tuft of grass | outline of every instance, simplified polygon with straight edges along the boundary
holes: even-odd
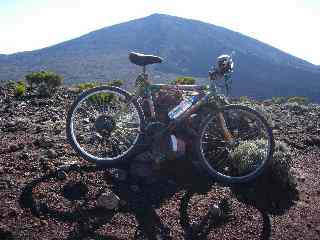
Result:
[[[23,82],[18,82],[16,86],[15,87],[15,94],[17,97],[21,97],[25,95],[26,89],[25,83]]]
[[[305,105],[309,103],[309,99],[307,97],[299,96],[291,96],[293,97],[289,97],[287,101],[290,103],[298,103],[300,105]]]
[[[287,102],[287,98],[285,97],[274,96],[273,98],[272,96],[272,103],[277,104],[282,104],[286,102]]]
[[[124,83],[124,81],[119,79],[115,79],[117,80],[113,80],[108,83],[108,85],[117,87],[121,87]]]
[[[175,80],[171,81],[171,84],[180,85],[191,85],[195,84],[195,79],[191,77],[185,76],[179,76],[181,77],[177,77]]]
[[[263,160],[267,153],[265,151],[266,140],[257,140],[255,141],[244,141],[239,144],[231,153],[232,163],[233,161],[234,167],[238,170],[238,174],[242,175],[254,168],[257,163],[258,162]]]
[[[246,96],[240,96],[239,99],[240,102],[243,103],[251,102],[249,98]]]
[[[284,142],[276,141],[273,157],[268,163],[267,167],[261,176],[251,182],[244,185],[238,185],[233,187],[232,190],[237,198],[242,201],[252,204],[259,208],[274,214],[281,214],[291,207],[299,197],[299,193],[297,189],[297,182],[291,170],[292,164],[292,157],[290,153],[290,149]],[[242,154],[247,154],[246,148],[244,146],[243,149]]]
[[[82,92],[89,89],[100,86],[100,83],[96,82],[88,82],[84,83],[80,83],[78,86],[77,85],[79,92]]]
[[[268,143],[264,140],[258,140],[254,141],[243,141],[232,151],[231,155],[234,165],[238,171],[239,174],[244,174],[252,168],[255,167],[255,164],[263,159],[266,155],[265,146]],[[276,141],[273,155],[271,160],[269,161],[266,172],[274,178],[278,178],[281,185],[292,184],[292,177],[290,171],[292,163],[291,156],[289,152],[289,148],[285,142]]]
[[[289,110],[290,111],[294,112],[294,113],[299,115],[304,114],[309,111],[309,107],[305,105],[302,105],[296,102],[287,102],[289,103],[285,104],[285,108]]]

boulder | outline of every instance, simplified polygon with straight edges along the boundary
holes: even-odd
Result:
[[[54,159],[58,156],[57,152],[53,149],[49,149],[47,152],[47,156],[51,159]]]
[[[34,143],[37,146],[44,148],[49,148],[54,146],[52,145],[54,145],[52,140],[48,137],[47,136],[43,136],[40,138],[35,140]]]
[[[100,208],[101,207],[105,208],[109,210],[113,210],[118,209],[120,203],[120,199],[116,194],[111,191],[107,191],[107,192],[101,194],[97,200],[97,204]]]
[[[306,145],[311,146],[316,146],[320,147],[320,136],[314,135],[310,135],[312,136],[308,136],[305,141]]]

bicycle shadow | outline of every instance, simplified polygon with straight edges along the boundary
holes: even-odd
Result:
[[[81,206],[76,206],[75,211],[61,211],[49,208],[47,203],[49,202],[37,201],[33,193],[34,190],[39,184],[48,182],[51,180],[57,180],[57,172],[53,172],[36,179],[29,183],[23,188],[22,193],[19,199],[19,203],[22,209],[28,209],[34,216],[39,218],[44,217],[54,219],[60,222],[71,223],[76,223],[76,228],[72,231],[70,233],[67,239],[82,239],[82,238],[94,235],[95,230],[99,228],[102,225],[110,221],[114,214],[114,212],[102,209],[85,207],[89,205],[89,199],[85,199],[85,195],[87,190],[86,185],[80,182],[77,183],[73,186],[69,186],[70,193],[65,190],[60,194],[72,201],[79,200],[83,200]],[[81,166],[83,167],[73,169],[71,168],[65,172],[78,171],[84,173],[95,172],[97,169],[93,166]],[[111,236],[106,236],[107,239],[118,239]],[[98,221],[90,221],[93,219],[98,219]]]
[[[238,201],[254,206],[256,208],[266,212],[273,215],[282,215],[294,205],[295,201],[299,199],[299,194],[295,184],[291,182],[289,183],[279,179],[275,177],[270,177],[267,171],[254,181],[245,185],[240,185],[232,187],[233,192]]]
[[[187,210],[189,202],[194,193],[193,191],[187,191],[183,197],[181,201],[180,210],[181,215],[180,216],[180,222],[185,232],[185,239],[207,239],[207,236],[212,228],[218,228],[222,226],[230,221],[229,219],[219,219],[215,218],[213,214],[209,210],[207,213],[202,219],[200,223],[196,225],[191,225]],[[259,209],[258,210],[261,215],[263,223],[262,226],[263,228],[260,235],[260,240],[266,240],[270,238],[271,232],[271,222],[268,213]]]
[[[124,213],[129,213],[135,217],[137,224],[134,235],[134,239],[158,239],[159,235],[164,239],[172,239],[170,232],[170,228],[165,224],[156,211],[164,201],[171,198],[174,194],[180,191],[185,191],[180,203],[179,215],[179,220],[184,233],[185,239],[206,239],[208,234],[212,229],[221,227],[229,221],[228,219],[219,219],[208,209],[206,214],[200,217],[201,221],[197,224],[192,223],[188,213],[188,207],[191,199],[194,194],[205,194],[211,189],[213,182],[208,180],[206,177],[202,177],[194,170],[192,165],[185,164],[181,167],[181,162],[171,163],[180,166],[179,172],[176,167],[171,165],[163,171],[164,177],[151,184],[143,185],[142,180],[130,179],[127,181],[114,182],[110,189],[128,204],[122,206],[117,210],[107,210],[92,204],[97,198],[87,198],[88,186],[84,180],[69,183],[64,186],[59,194],[74,203],[75,207],[71,210],[62,211],[51,208],[48,201],[39,201],[34,194],[34,190],[39,184],[48,183],[57,178],[57,173],[51,173],[36,179],[29,183],[24,187],[19,200],[20,206],[24,209],[29,209],[32,214],[37,217],[55,219],[56,221],[75,224],[75,227],[70,232],[66,239],[80,239],[88,237],[99,239],[122,239],[111,235],[100,234],[98,230],[103,226],[110,223],[112,218],[119,212]],[[94,166],[82,166],[80,167],[70,168],[69,172],[80,172],[80,179],[85,178],[89,174],[105,170]],[[268,236],[261,239],[269,239],[271,228],[270,221],[266,212],[262,212],[264,224],[263,225],[262,236]],[[132,191],[132,184],[131,180],[135,181],[134,184],[138,184],[141,188],[139,192]],[[173,181],[168,182],[167,173]],[[155,198],[151,196],[155,194],[155,189],[157,189]]]
[[[270,238],[271,230],[270,215],[282,215],[286,213],[295,203],[295,201],[299,199],[299,194],[295,184],[292,182],[286,182],[276,177],[270,177],[270,174],[267,169],[265,173],[264,173],[253,182],[243,185],[233,186],[231,189],[234,195],[238,201],[254,207],[259,210],[264,220],[265,224],[262,232],[261,239],[265,240]]]

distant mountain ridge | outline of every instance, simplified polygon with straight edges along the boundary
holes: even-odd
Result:
[[[43,69],[55,71],[63,75],[67,84],[75,83],[83,81],[122,79],[126,80],[127,87],[132,87],[135,74],[139,71],[138,67],[130,63],[128,59],[128,52],[135,51],[159,55],[165,59],[164,63],[150,67],[151,75],[155,81],[169,80],[179,75],[189,75],[199,77],[201,82],[214,62],[216,57],[221,54],[234,52],[235,68],[233,86],[233,95],[247,95],[262,98],[284,95],[300,95],[307,96],[313,100],[320,101],[320,76],[319,67],[254,39],[233,31],[207,23],[160,14],[153,15],[108,27],[89,33],[78,38],[39,50],[8,55],[0,55],[0,79],[21,79],[26,73]]]

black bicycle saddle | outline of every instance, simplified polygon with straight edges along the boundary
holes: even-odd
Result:
[[[151,64],[160,63],[164,60],[163,59],[157,56],[151,55],[147,55],[139,53],[133,52],[132,51],[129,55],[129,60],[133,63],[140,66],[145,66]]]

